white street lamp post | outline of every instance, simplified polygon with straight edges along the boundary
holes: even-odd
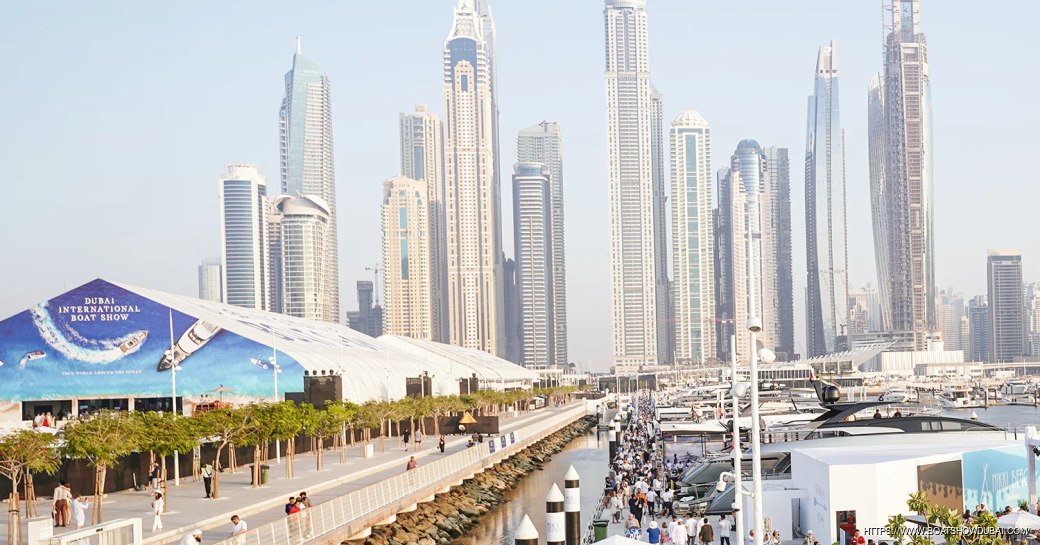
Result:
[[[175,346],[172,315],[172,309],[169,309],[169,319],[170,347],[167,353],[171,364],[171,405],[174,418],[178,417],[177,404],[176,381],[176,373],[178,369],[178,365],[174,358],[175,354]],[[179,464],[179,453],[175,450],[173,454],[174,476],[174,485],[178,487],[180,483]]]
[[[743,519],[741,512],[743,507],[742,500],[742,451],[740,441],[739,407],[740,393],[738,386],[736,348],[736,342],[735,335],[731,335],[730,340],[732,384],[731,390],[733,415],[732,422],[732,427],[734,487],[733,515],[738,543],[734,545],[739,545],[744,538]]]
[[[755,531],[754,545],[763,545],[763,507],[760,444],[760,428],[758,359],[757,333],[762,330],[762,321],[757,315],[757,263],[755,257],[755,239],[759,237],[758,196],[758,181],[750,177],[745,183],[747,223],[747,272],[748,318],[747,325],[750,335],[749,363],[751,396],[751,433],[753,496],[753,527]]]

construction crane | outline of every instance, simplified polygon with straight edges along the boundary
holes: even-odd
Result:
[[[374,276],[374,291],[375,291],[373,304],[378,306],[380,303],[380,299],[379,299],[381,291],[382,291],[379,282],[379,277],[383,270],[381,266],[377,263],[372,267],[365,267],[364,270],[367,271],[372,271]]]

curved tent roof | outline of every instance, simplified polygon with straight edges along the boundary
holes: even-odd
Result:
[[[458,378],[470,378],[474,374],[489,385],[522,386],[539,377],[536,373],[485,352],[431,342],[384,335],[378,340],[341,324],[313,321],[276,313],[244,308],[118,283],[113,284],[183,313],[219,326],[226,330],[277,350],[296,360],[307,372],[315,374],[339,374],[343,376],[343,397],[348,400],[362,402],[372,399],[400,399],[406,396],[406,377],[419,377],[424,371],[433,376],[433,393],[437,395],[458,393]]]

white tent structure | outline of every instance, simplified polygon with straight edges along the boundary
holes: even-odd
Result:
[[[458,394],[459,379],[478,376],[484,389],[497,389],[529,387],[538,377],[537,373],[485,352],[426,341],[386,335],[376,339],[340,324],[312,321],[280,314],[244,308],[113,282],[117,286],[180,312],[216,325],[225,330],[270,347],[295,359],[305,369],[305,374],[343,376],[343,398],[359,403],[371,400],[393,400],[405,397],[405,377],[418,377],[425,372],[432,377],[432,395]]]

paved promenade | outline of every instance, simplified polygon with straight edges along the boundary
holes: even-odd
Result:
[[[424,438],[422,450],[416,451],[411,443],[407,452],[398,437],[386,439],[386,453],[379,453],[379,440],[373,441],[377,455],[367,459],[360,457],[360,446],[349,448],[347,463],[340,464],[339,450],[326,450],[323,460],[325,470],[315,471],[316,457],[313,453],[297,454],[294,466],[295,478],[285,480],[284,456],[280,464],[271,461],[269,484],[256,489],[250,485],[251,474],[247,465],[240,466],[236,473],[223,472],[220,476],[220,499],[205,499],[202,482],[192,482],[189,467],[187,479],[182,478],[179,488],[168,483],[167,512],[162,518],[164,530],[151,534],[150,493],[141,491],[123,491],[105,495],[104,514],[106,520],[141,517],[146,545],[174,544],[186,533],[197,527],[204,530],[203,543],[215,543],[230,536],[230,515],[239,514],[251,528],[285,517],[284,506],[290,496],[305,490],[313,506],[404,472],[409,457],[414,455],[421,467],[425,458],[442,456],[437,448],[437,437],[430,434]],[[545,417],[577,405],[571,404],[563,408],[537,410],[514,418],[503,417],[500,432],[514,431]],[[447,436],[446,454],[465,450],[468,436]],[[49,498],[40,501],[39,513],[49,513]],[[0,522],[0,535],[6,534],[6,520]],[[55,536],[71,529],[55,528]]]

